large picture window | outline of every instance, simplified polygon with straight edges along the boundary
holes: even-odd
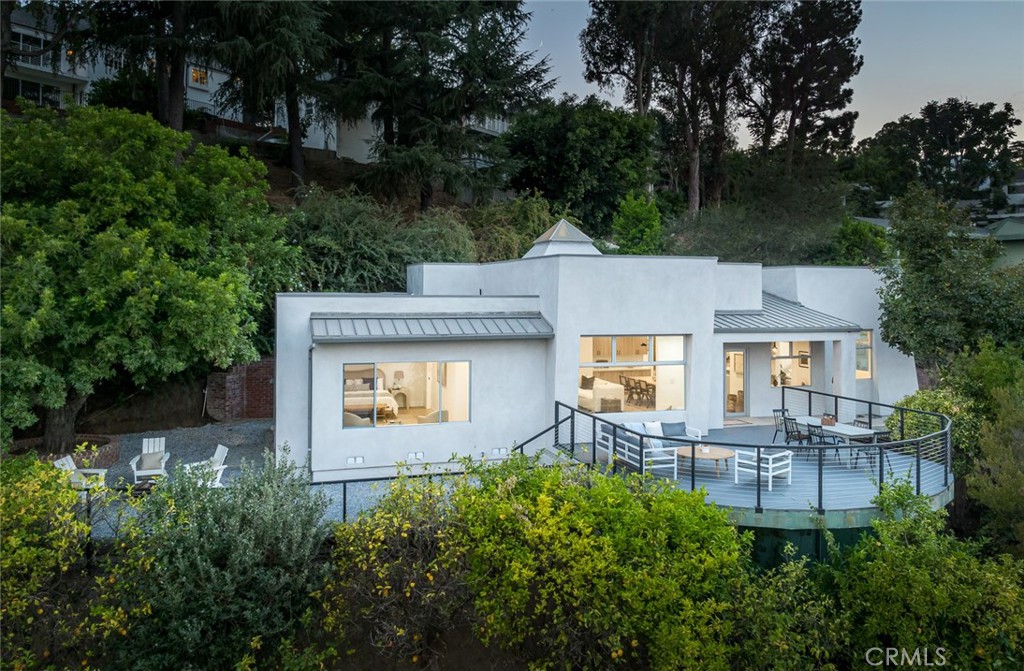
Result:
[[[792,342],[771,342],[771,383],[772,387],[781,386],[811,386],[811,349],[809,341],[796,341]]]
[[[470,421],[470,363],[466,361],[432,362],[351,363],[343,365],[343,428],[360,428]]]
[[[870,379],[873,375],[873,363],[872,330],[861,331],[856,341],[856,379]]]
[[[585,336],[580,338],[578,394],[578,408],[590,412],[638,412],[656,410],[685,410],[685,336],[679,335],[619,335],[615,336]]]

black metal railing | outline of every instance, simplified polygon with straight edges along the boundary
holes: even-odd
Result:
[[[555,405],[555,424],[530,440],[533,447],[549,447],[591,466],[601,466],[614,473],[626,470],[675,480],[693,490],[703,485],[716,504],[752,508],[756,511],[801,507],[794,501],[793,488],[775,485],[777,475],[787,475],[787,485],[797,471],[804,478],[812,471],[816,480],[812,488],[805,482],[798,488],[818,512],[866,507],[870,498],[892,477],[908,477],[919,494],[935,495],[947,490],[951,482],[951,421],[944,415],[797,388],[783,389],[783,407],[792,414],[819,416],[828,413],[844,423],[858,420],[877,432],[885,424],[899,440],[860,443],[811,445],[754,444],[711,439],[707,437],[651,435],[557,401]],[[722,460],[733,475],[733,484],[722,483],[718,473]],[[714,461],[716,476],[713,480],[697,464],[701,461]],[[754,478],[740,483],[737,468]],[[712,447],[731,456],[716,459]],[[776,459],[780,462],[779,473],[773,471]],[[543,436],[551,436],[551,443],[543,443]],[[888,417],[897,418],[886,424]]]

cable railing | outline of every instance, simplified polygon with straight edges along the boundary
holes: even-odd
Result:
[[[550,439],[544,445],[586,465],[605,468],[612,472],[629,471],[672,480],[691,491],[704,487],[710,500],[720,506],[776,510],[847,510],[872,507],[871,501],[885,483],[902,478],[912,483],[917,493],[933,496],[946,492],[952,482],[950,420],[943,415],[801,389],[783,390],[783,407],[794,417],[831,415],[841,424],[858,424],[871,437],[861,442],[811,444],[753,443],[706,437],[653,435],[556,401],[555,424],[541,433]]]

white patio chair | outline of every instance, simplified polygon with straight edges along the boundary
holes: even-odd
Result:
[[[54,466],[69,473],[71,483],[73,488],[82,490],[89,489],[105,483],[106,474],[108,469],[81,469],[77,467],[72,457],[69,455],[61,458],[53,462]]]
[[[767,476],[769,493],[773,490],[773,481],[776,476],[787,475],[787,484],[792,484],[792,452],[788,450],[767,452],[767,450],[761,450],[760,465],[757,459],[757,452],[735,449],[734,483],[738,483],[740,471],[756,474],[759,478],[762,475]]]
[[[165,468],[170,455],[165,450],[165,437],[143,439],[142,454],[133,457],[130,463],[132,469],[135,484],[139,484],[141,479],[149,479],[167,475]]]
[[[183,469],[187,472],[191,472],[194,470],[207,470],[210,476],[207,482],[208,486],[213,487],[223,487],[221,480],[223,472],[226,468],[225,462],[229,447],[218,444],[214,456],[207,460],[185,464],[183,465]]]

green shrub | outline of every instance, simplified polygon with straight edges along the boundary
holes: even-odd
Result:
[[[78,626],[84,618],[88,599],[85,581],[80,577],[90,527],[79,506],[79,492],[71,488],[67,473],[32,456],[4,457],[0,463],[0,514],[3,530],[0,540],[0,639],[3,667],[14,669],[44,668],[78,646]]]
[[[655,255],[661,251],[662,243],[661,218],[656,204],[653,200],[649,201],[642,195],[631,193],[622,200],[612,222],[613,239],[622,254]]]
[[[846,217],[840,227],[833,233],[831,245],[831,263],[837,265],[847,265],[856,266],[867,265],[874,266],[886,262],[889,257],[889,247],[886,237],[885,229],[870,223]]]
[[[913,487],[907,481],[886,487],[875,501],[884,517],[872,523],[875,535],[865,535],[834,570],[840,602],[851,622],[850,662],[858,669],[867,649],[892,647],[911,651],[928,649],[935,660],[937,648],[943,648],[949,667],[963,670],[1020,668],[1024,661],[1024,565],[1005,557],[994,560],[981,558],[977,545],[960,540],[945,532],[945,510],[932,511],[927,497],[913,495]]]
[[[369,640],[379,654],[395,661],[421,665],[435,662],[443,647],[442,635],[464,621],[468,593],[466,585],[465,548],[459,538],[459,521],[451,502],[451,481],[446,479],[400,478],[392,484],[389,492],[371,512],[353,523],[336,527],[334,562],[335,574],[325,592],[325,622],[336,639]]]
[[[116,588],[98,609],[99,628],[108,641],[107,658],[111,668],[158,669],[227,669],[252,657],[264,659],[278,649],[279,642],[296,634],[302,620],[314,604],[311,594],[322,587],[326,566],[316,558],[328,533],[323,517],[327,503],[321,494],[313,494],[307,482],[286,459],[279,463],[268,453],[261,471],[244,464],[241,475],[227,489],[205,487],[199,475],[177,470],[137,504],[137,514],[129,519],[120,539],[120,551],[108,579]]]
[[[733,636],[736,650],[733,659],[733,668],[745,671],[798,671],[835,669],[847,645],[849,624],[832,595],[818,583],[811,574],[808,558],[793,559],[793,546],[787,546],[787,560],[777,567],[758,574],[752,569],[741,582],[729,616],[734,625]]]
[[[899,407],[946,415],[952,420],[953,468],[957,475],[964,475],[970,471],[977,453],[978,441],[982,418],[975,402],[971,399],[945,387],[937,389],[922,389],[896,403]],[[903,414],[903,438],[910,439],[930,434],[941,430],[940,417],[908,412]],[[886,419],[886,426],[896,440],[900,439],[900,413],[895,412]]]
[[[556,222],[557,217],[551,212],[550,203],[539,195],[531,194],[510,201],[472,208],[464,212],[466,222],[473,232],[476,243],[477,258],[481,262],[488,262],[521,258],[532,246],[534,240]]]
[[[627,480],[572,466],[540,468],[524,458],[514,458],[503,464],[473,473],[480,486],[462,488],[455,494],[469,550],[469,586],[473,594],[476,624],[482,642],[515,650],[535,669],[601,669],[616,665],[650,668],[726,669],[728,624],[724,622],[730,585],[741,570],[740,558],[749,546],[726,521],[726,513],[703,503],[703,492],[689,493],[632,479]]]
[[[993,536],[996,542],[1019,558],[1024,558],[1024,380],[1020,380],[1015,386],[993,392],[993,418],[982,425],[979,452],[974,470],[968,478],[970,495],[987,508],[984,518],[984,530]]]

